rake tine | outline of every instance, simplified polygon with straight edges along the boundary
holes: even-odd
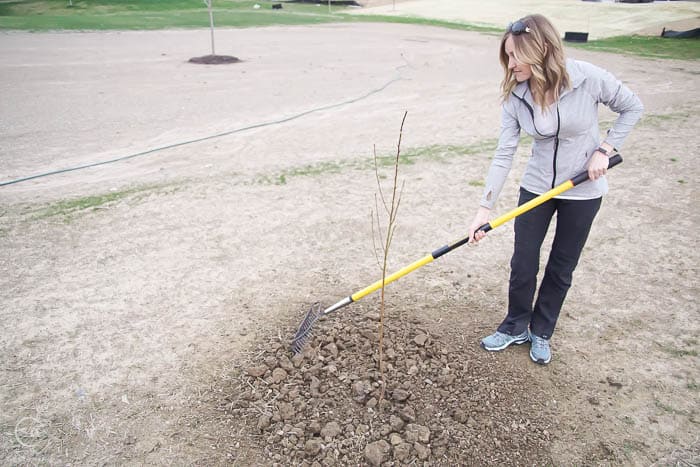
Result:
[[[305,333],[295,338],[292,344],[292,351],[295,356],[301,353],[304,347],[312,335],[310,327]]]
[[[320,303],[315,303],[306,314],[299,328],[292,341],[292,350],[296,356],[304,345],[310,337],[311,331],[315,323],[322,317],[328,314],[346,306],[353,302],[352,297],[346,297],[333,305],[323,310]]]
[[[308,329],[310,329],[313,324],[318,318],[320,310],[320,303],[315,303],[310,307],[301,323],[297,332],[294,337],[294,341],[295,340],[305,334]]]
[[[305,334],[301,336],[300,336],[293,342],[292,347],[292,351],[294,355],[297,355],[302,352],[302,350],[308,341],[311,336],[311,334],[310,330]]]
[[[292,350],[295,355],[301,352],[302,349],[310,337],[312,328],[315,323],[320,317],[322,315],[321,304],[317,302],[318,303],[313,304],[307,312],[301,324],[292,341]]]

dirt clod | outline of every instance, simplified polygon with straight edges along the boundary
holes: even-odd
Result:
[[[417,442],[428,443],[430,439],[430,430],[426,427],[421,425],[415,424],[408,424],[406,427],[406,437],[407,441],[412,442]]]
[[[249,375],[253,377],[261,377],[268,371],[268,367],[265,365],[259,365],[257,366],[253,366],[248,368],[247,371],[248,375]]]
[[[399,402],[403,402],[407,400],[410,396],[409,392],[403,389],[397,389],[392,392],[392,399],[395,401]]]
[[[307,441],[304,446],[304,451],[307,457],[314,457],[319,454],[322,448],[321,440],[317,439],[318,438],[314,438]]]
[[[287,376],[287,372],[284,369],[280,368],[275,368],[272,373],[271,382],[274,384],[278,384],[285,380]]]
[[[382,439],[369,444],[365,447],[364,455],[365,459],[369,464],[373,466],[377,466],[381,465],[384,461],[388,459],[391,447],[385,440]]]
[[[416,442],[413,446],[416,452],[419,459],[424,461],[428,459],[429,459],[431,452],[429,448],[418,442]]]
[[[424,334],[419,334],[414,338],[414,342],[419,346],[424,346],[426,343],[428,339],[428,336]]]
[[[325,439],[329,441],[336,437],[342,431],[339,424],[334,421],[327,423],[321,431],[321,436]]]

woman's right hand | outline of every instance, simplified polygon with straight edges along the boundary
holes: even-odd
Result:
[[[470,226],[469,230],[469,234],[470,242],[478,242],[486,236],[486,232],[481,231],[474,232],[483,225],[489,222],[490,213],[490,209],[480,206]]]

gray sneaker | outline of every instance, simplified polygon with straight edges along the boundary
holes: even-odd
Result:
[[[548,364],[551,360],[551,353],[550,344],[549,340],[539,337],[534,334],[530,334],[531,345],[530,352],[530,357],[532,361],[539,364],[544,365]]]
[[[529,341],[529,336],[528,331],[524,331],[523,333],[513,336],[508,334],[502,333],[497,331],[497,332],[482,339],[481,343],[481,347],[488,351],[499,351],[504,349],[513,344],[522,344]]]

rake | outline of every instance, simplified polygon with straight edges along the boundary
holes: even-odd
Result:
[[[388,284],[435,260],[440,257],[469,242],[469,234],[453,243],[445,245],[418,260],[386,277],[383,282],[381,279],[328,307],[323,309],[320,303],[313,304],[305,315],[299,328],[292,340],[291,349],[294,354],[300,353],[306,343],[310,339],[312,329],[318,320],[325,316],[361,299]],[[479,227],[477,231],[488,232],[576,186],[589,180],[589,172],[585,171],[503,215]],[[609,169],[623,162],[620,154],[615,154],[609,158]]]

